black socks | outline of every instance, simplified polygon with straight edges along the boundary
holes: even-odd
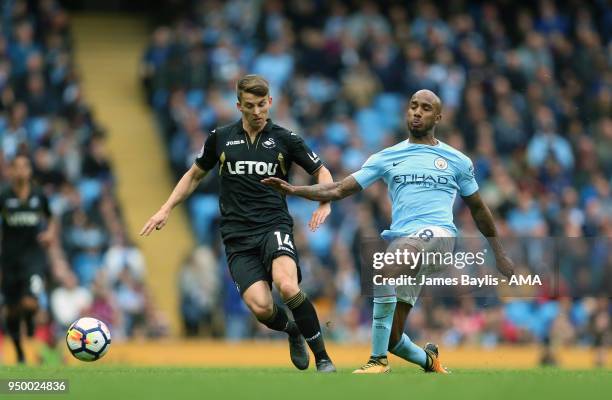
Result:
[[[265,320],[258,320],[263,324],[272,330],[285,332],[292,336],[297,336],[301,333],[295,322],[289,320],[287,315],[284,309],[278,308],[275,303],[272,316]]]
[[[296,323],[314,355],[316,360],[325,359],[330,359],[326,352],[324,342],[315,308],[302,291],[284,302],[292,312]]]
[[[35,316],[36,313],[32,311],[24,311],[23,313],[23,317],[26,327],[26,333],[29,338],[33,338],[35,331],[35,324],[34,320]]]
[[[21,344],[20,331],[20,325],[21,319],[19,315],[16,316],[10,315],[6,317],[6,325],[7,331],[13,342],[17,355],[17,359],[19,363],[23,363],[25,360],[23,349]]]
[[[260,322],[272,330],[285,332],[292,336],[303,335],[307,343],[314,355],[316,360],[329,359],[325,346],[315,308],[302,291],[285,302],[286,306],[292,311],[295,321],[290,321],[284,309],[280,308],[275,304],[272,316],[264,320],[259,319]]]

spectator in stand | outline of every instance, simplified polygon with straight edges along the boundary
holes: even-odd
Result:
[[[67,271],[61,279],[61,285],[52,291],[51,296],[51,310],[55,320],[58,325],[58,332],[64,333],[71,324],[88,310],[92,303],[92,293],[86,288],[78,285],[78,281],[75,275]]]
[[[220,283],[220,271],[213,253],[208,247],[199,246],[191,255],[183,265],[179,274],[179,283],[181,294],[181,309],[186,336],[220,336],[218,324],[222,317],[217,311],[221,287]]]

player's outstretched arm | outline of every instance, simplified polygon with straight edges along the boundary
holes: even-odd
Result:
[[[149,219],[140,232],[140,236],[147,236],[154,230],[161,230],[165,225],[173,208],[175,207],[183,201],[194,191],[201,181],[206,175],[208,171],[203,170],[194,164],[183,176],[176,185],[168,199],[154,215]]]
[[[313,213],[308,225],[311,231],[313,232],[317,230],[319,226],[323,224],[331,212],[331,207],[330,202],[325,201],[321,201],[318,207]],[[333,178],[330,171],[326,167],[322,166],[312,175],[316,177],[318,184],[333,183]]]
[[[507,256],[499,239],[491,211],[482,200],[478,191],[471,195],[463,197],[470,210],[472,216],[480,232],[485,236],[493,250],[496,258],[496,265],[499,271],[505,276],[509,278],[514,274],[514,265],[511,259]]]
[[[342,199],[355,193],[362,189],[353,176],[349,176],[338,182],[325,183],[308,186],[294,186],[279,178],[273,177],[263,179],[262,183],[273,188],[278,191],[286,195],[293,195],[316,201],[334,201]]]

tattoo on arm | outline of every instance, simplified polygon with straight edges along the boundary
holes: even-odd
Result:
[[[299,186],[295,188],[295,192],[292,194],[316,201],[330,201],[339,200],[360,191],[362,188],[353,177],[350,175],[339,182],[325,183],[308,186]]]

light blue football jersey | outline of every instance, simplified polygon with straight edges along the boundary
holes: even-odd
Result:
[[[473,164],[467,156],[441,141],[436,145],[413,144],[406,140],[396,145],[385,149],[373,155],[363,164],[362,168],[352,174],[363,190],[379,179],[383,179],[387,186],[392,206],[392,220],[390,228],[382,232],[382,237],[386,239],[408,235],[426,226],[440,226],[455,234],[457,230],[453,222],[453,205],[457,192],[462,196],[468,196],[478,191],[478,185],[475,179]]]

